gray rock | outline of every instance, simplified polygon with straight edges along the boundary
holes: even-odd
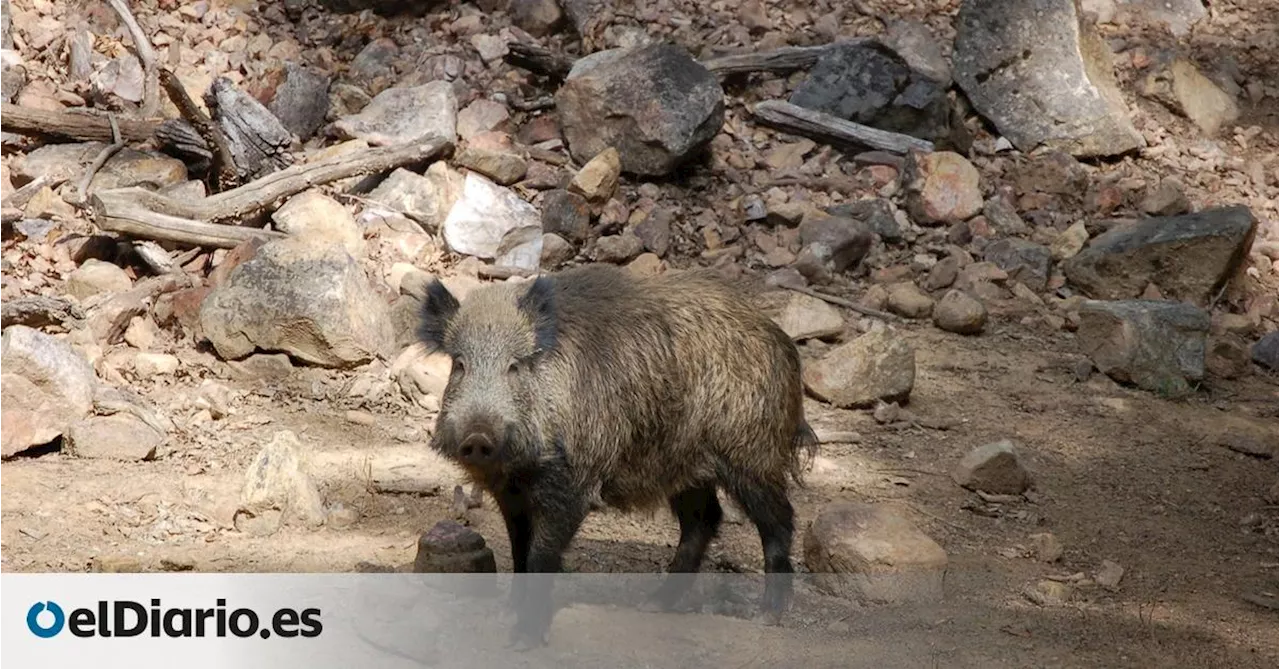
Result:
[[[625,263],[639,256],[644,250],[644,244],[642,240],[631,232],[625,232],[620,234],[603,236],[597,239],[595,246],[595,259],[599,261],[620,264]]]
[[[563,23],[564,15],[557,0],[512,0],[509,8],[514,24],[531,35],[538,38],[545,37],[556,31]]]
[[[158,448],[165,442],[165,435],[134,416],[124,413],[103,416],[91,416],[70,426],[64,439],[64,450],[73,457],[127,461],[154,460]]]
[[[1154,283],[1165,297],[1203,305],[1225,285],[1240,269],[1254,238],[1257,222],[1248,207],[1237,205],[1212,209],[1177,217],[1147,219],[1128,226],[1114,228],[1097,237],[1078,254],[1063,264],[1063,270],[1068,280],[1085,294],[1096,299],[1127,299],[1139,297],[1150,283]]]
[[[1075,156],[1105,156],[1125,153],[1145,146],[1145,141],[1128,119],[1128,110],[1116,82],[1109,48],[1078,13],[1075,0],[964,0],[955,21],[956,33],[953,55],[953,76],[975,108],[998,128],[1001,134],[1023,153],[1040,146],[1063,150]]]
[[[572,259],[576,253],[572,244],[559,235],[552,233],[544,233],[542,243],[541,266],[548,269],[555,269]]]
[[[12,25],[12,10],[9,0],[3,0],[0,4],[0,48],[5,49],[13,49],[14,46],[11,29]]]
[[[435,232],[442,225],[462,193],[465,176],[450,168],[442,161],[433,164],[423,176],[403,168],[396,169],[386,179],[367,195],[366,199],[379,203],[421,224],[426,231]]]
[[[541,215],[536,208],[510,189],[503,187],[476,173],[467,173],[465,179],[462,194],[450,211],[443,224],[444,239],[451,251],[486,259],[495,259],[515,245],[502,249],[505,238],[514,231],[527,228],[541,237]],[[534,265],[536,269],[538,256],[534,255]]]
[[[1154,187],[1150,189],[1140,205],[1144,212],[1153,216],[1174,216],[1186,213],[1190,210],[1190,202],[1185,193],[1182,184],[1176,178],[1163,178]]]
[[[952,289],[945,294],[933,308],[932,316],[936,327],[946,331],[967,335],[981,333],[987,319],[987,310],[981,301],[960,290]]]
[[[643,220],[635,226],[634,232],[642,241],[645,249],[660,257],[665,256],[671,244],[673,212],[665,207],[659,206],[653,208]]]
[[[953,480],[959,485],[967,489],[994,494],[1020,495],[1030,487],[1032,478],[1022,464],[1012,442],[1006,439],[998,442],[986,444],[971,451],[958,463],[952,474]]]
[[[909,319],[921,319],[930,317],[935,306],[933,298],[922,291],[911,281],[904,281],[888,286],[888,293],[887,304],[889,311]]]
[[[1029,232],[1029,227],[1019,214],[1016,209],[1003,198],[999,196],[993,196],[985,201],[982,212],[991,227],[1002,235],[1008,236],[1025,234]]]
[[[352,81],[361,82],[372,80],[392,73],[394,62],[401,49],[393,39],[383,37],[372,40],[353,58],[349,66],[348,75]]]
[[[0,337],[0,367],[3,371],[3,380],[0,384],[3,396],[3,410],[0,414],[0,456],[7,457],[30,447],[48,443],[63,434],[67,428],[88,414],[93,408],[94,390],[97,380],[92,366],[65,341],[22,325],[10,325]]]
[[[569,149],[576,161],[585,162],[610,147],[617,149],[623,171],[637,175],[660,176],[668,174],[703,149],[720,130],[724,121],[724,93],[716,77],[680,47],[666,43],[627,49],[614,49],[594,53],[577,61],[568,77],[556,94],[557,109]]]
[[[420,537],[414,564],[414,573],[496,573],[496,563],[492,549],[488,548],[484,539],[478,532],[455,521],[445,520],[439,522],[429,531]]]
[[[803,373],[804,384],[816,397],[841,408],[865,408],[876,405],[877,400],[904,402],[909,396],[915,380],[915,353],[911,346],[897,334],[884,327],[871,331],[830,351],[819,360],[806,364]]]
[[[944,57],[939,44],[928,27],[921,22],[909,19],[900,19],[889,22],[883,42],[903,59],[912,70],[943,84],[948,86],[951,81],[951,68]]]
[[[1169,397],[1184,396],[1190,392],[1190,384],[1204,378],[1206,338],[1211,320],[1206,312],[1188,303],[1150,300],[1101,301],[1089,300],[1081,305],[1076,336],[1081,349],[1101,372],[1122,383],[1131,383],[1143,389]]]
[[[1279,344],[1276,330],[1272,330],[1251,347],[1251,357],[1254,362],[1275,372],[1278,367]]]
[[[830,595],[845,597],[864,604],[889,603],[904,604],[936,602],[943,597],[948,560],[946,553],[937,543],[917,528],[897,507],[889,505],[837,502],[822,508],[806,533],[804,541],[805,562],[818,589]]]
[[[458,113],[457,128],[458,136],[465,141],[481,133],[499,129],[508,122],[510,115],[505,104],[484,98],[473,101]]]
[[[346,138],[363,139],[373,146],[403,144],[421,141],[432,134],[451,142],[456,141],[457,100],[452,84],[445,81],[435,81],[421,86],[389,88],[376,95],[359,113],[338,120],[333,127]]]
[[[876,233],[885,243],[896,244],[903,240],[901,229],[889,201],[881,198],[868,198],[834,206],[824,211],[834,217],[851,219],[862,222],[870,231]]]
[[[276,533],[282,526],[295,524],[312,528],[322,525],[325,519],[324,503],[308,471],[304,448],[293,432],[286,430],[276,433],[271,442],[262,448],[246,472],[233,522],[236,529],[254,536],[264,536]]]
[[[1155,67],[1143,82],[1142,93],[1160,102],[1171,110],[1188,118],[1205,134],[1210,136],[1217,135],[1221,129],[1236,120],[1241,114],[1234,95],[1225,91],[1199,70],[1194,63],[1184,58],[1177,58],[1165,64]]]
[[[357,261],[336,244],[314,244],[298,238],[286,238],[263,245],[253,258],[236,267],[203,301],[200,311],[201,329],[221,357],[230,360],[241,359],[257,350],[286,353],[313,365],[344,368],[357,366],[379,357],[390,358],[393,335],[386,302],[375,292]]]
[[[540,267],[543,248],[543,235],[540,228],[526,226],[513,229],[506,234],[499,246],[494,264],[498,266],[515,268],[531,272],[535,271]]]
[[[275,229],[291,236],[303,237],[309,241],[321,243],[333,243],[339,245],[354,257],[362,257],[365,250],[365,241],[362,233],[349,211],[341,204],[319,190],[313,189],[291,197],[278,209],[271,214]]]
[[[543,197],[541,222],[544,232],[556,234],[573,243],[582,243],[591,234],[590,218],[591,212],[587,200],[581,195],[562,189],[549,190]]]
[[[102,167],[91,183],[91,189],[98,190],[136,186],[146,186],[153,190],[185,181],[187,177],[186,165],[181,161],[158,153],[125,148],[114,154]],[[78,181],[88,167],[107,145],[99,141],[73,144],[51,144],[35,149],[15,166],[15,174],[24,180],[33,180],[42,176],[52,180],[63,179],[74,182]]]
[[[790,103],[884,130],[898,132],[933,141],[948,136],[950,108],[947,96],[947,84],[915,72],[902,57],[876,40],[863,43],[849,43],[836,46],[824,52],[805,79],[790,96]]]
[[[960,266],[960,257],[951,255],[937,262],[930,270],[925,280],[924,289],[930,292],[940,290],[951,286],[957,279]]]
[[[287,61],[283,69],[283,80],[276,88],[275,93],[267,107],[287,129],[303,141],[310,139],[325,122],[329,109],[329,77],[322,72]]]
[[[132,282],[124,270],[115,264],[91,258],[87,260],[67,276],[65,287],[67,293],[83,302],[90,297],[102,293],[119,293],[127,291],[132,288]]]
[[[839,310],[822,300],[805,294],[793,293],[776,322],[792,340],[799,341],[810,339],[825,339],[840,335],[844,330],[844,319]]]
[[[1015,238],[1007,238],[998,240],[987,245],[984,250],[984,259],[995,264],[998,268],[1007,273],[1009,281],[1019,281],[1035,292],[1041,292],[1046,289],[1050,271],[1051,253],[1049,249],[1042,245]]]
[[[456,165],[480,173],[500,185],[510,185],[522,179],[528,171],[528,163],[524,158],[512,151],[469,146],[456,153],[453,160]]]
[[[807,218],[799,227],[800,239],[802,248],[810,253],[823,264],[828,272],[839,273],[856,268],[866,256],[874,242],[874,236],[864,223],[850,218],[817,216]]]

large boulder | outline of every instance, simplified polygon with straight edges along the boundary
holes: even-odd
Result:
[[[1205,311],[1187,303],[1152,300],[1090,301],[1081,304],[1077,337],[1080,347],[1098,369],[1118,382],[1131,383],[1141,388],[1169,397],[1185,396],[1191,391],[1191,383],[1202,380],[1205,372],[1206,336],[1210,327],[1210,317]]]
[[[878,400],[903,402],[907,399],[913,387],[915,375],[915,351],[898,333],[885,328],[880,328],[867,333],[828,352],[822,359],[806,364],[803,373],[804,385],[813,395],[836,406],[844,408],[865,408],[875,405]]]
[[[722,127],[724,120],[724,93],[716,77],[682,48],[668,43],[597,52],[577,61],[555,97],[567,146],[575,159],[583,164],[611,146],[618,150],[624,172],[649,176],[666,175],[706,146]]]
[[[1018,149],[1027,153],[1039,146],[1062,150],[1078,157],[1118,155],[1145,146],[1145,141],[1129,120],[1127,107],[1116,82],[1109,48],[1079,11],[1075,0],[964,0],[955,21],[956,33],[953,55],[954,78],[976,108]]]
[[[1242,265],[1255,235],[1257,222],[1248,207],[1237,205],[1212,209],[1182,216],[1153,218],[1110,230],[1094,239],[1089,245],[1063,265],[1063,271],[1069,281],[1087,295],[1097,299],[1127,299],[1139,297],[1153,282],[1164,296],[1203,305],[1224,286]]]
[[[67,342],[26,326],[13,325],[5,329],[0,340],[0,369],[4,370],[0,382],[3,410],[0,414],[0,456],[6,457],[30,447],[45,444],[59,437],[73,424],[90,413],[93,407],[94,391],[97,380],[92,366]]]
[[[393,343],[393,332],[386,302],[375,292],[358,262],[337,243],[312,243],[303,238],[288,238],[264,244],[253,258],[238,266],[202,303],[200,316],[201,328],[220,356],[231,361],[243,358],[257,350],[284,353],[311,364],[338,368],[354,367],[380,357],[389,360]]]
[[[822,509],[811,525],[804,539],[804,557],[818,589],[828,594],[847,597],[862,604],[895,603],[901,604],[934,602],[942,598],[948,560],[946,552],[896,508],[885,505],[842,502],[830,504]]]

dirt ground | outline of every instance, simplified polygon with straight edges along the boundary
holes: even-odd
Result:
[[[802,529],[822,504],[835,500],[901,502],[950,555],[946,601],[933,606],[852,608],[804,586],[783,631],[768,631],[769,647],[814,653],[815,666],[1003,666],[1263,667],[1277,664],[1277,613],[1241,597],[1276,591],[1276,505],[1265,498],[1277,480],[1276,461],[1239,454],[1221,444],[1231,434],[1273,445],[1277,439],[1276,379],[1262,375],[1205,389],[1188,402],[1172,402],[1120,386],[1099,375],[1078,382],[1071,365],[1077,357],[1066,335],[1030,331],[1015,322],[999,322],[978,338],[963,338],[922,327],[902,331],[918,352],[917,384],[908,407],[924,423],[946,428],[879,426],[868,412],[840,411],[809,401],[806,409],[817,430],[858,432],[858,443],[824,445],[804,488],[795,494]],[[373,492],[362,464],[371,456],[424,450],[430,422],[395,411],[373,409],[374,425],[354,424],[344,416],[344,400],[312,399],[316,388],[341,388],[339,372],[301,371],[277,388],[225,379],[238,397],[228,418],[189,427],[156,462],[122,463],[72,459],[57,453],[9,461],[0,470],[3,493],[3,570],[25,572],[123,569],[228,572],[345,572],[364,562],[402,569],[413,561],[418,535],[451,513],[451,495],[392,495]],[[261,446],[280,429],[293,430],[308,448],[325,501],[358,510],[360,520],[343,529],[287,529],[264,539],[237,533],[230,525],[244,471]],[[590,517],[566,561],[573,572],[650,572],[662,570],[677,539],[674,519],[600,512]],[[1004,437],[1015,440],[1035,477],[1034,502],[989,505],[953,484],[946,474],[969,448]],[[1126,570],[1116,591],[1085,586],[1064,606],[1041,608],[1020,593],[1043,576],[1094,573],[1105,559]],[[758,539],[750,525],[731,521],[713,545],[706,570],[755,572],[761,565]],[[199,413],[191,401],[203,379],[195,374],[138,390],[179,417]],[[500,571],[511,567],[500,516],[488,500],[470,518],[497,553]],[[1052,531],[1066,547],[1060,563],[1045,564],[1030,556],[1029,534]],[[187,369],[220,368],[213,358],[187,351]],[[727,619],[726,628],[757,638],[747,622]],[[556,630],[578,629],[572,611],[558,619]],[[725,659],[743,655],[743,647],[724,639]]]

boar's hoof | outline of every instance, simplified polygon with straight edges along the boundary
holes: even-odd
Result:
[[[506,648],[514,652],[521,653],[543,647],[548,644],[547,631],[532,631],[518,624],[512,627]]]

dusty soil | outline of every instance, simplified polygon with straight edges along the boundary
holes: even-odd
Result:
[[[946,601],[935,606],[854,608],[804,587],[784,632],[767,632],[782,649],[828,648],[835,657],[865,657],[857,666],[1274,666],[1277,660],[1276,613],[1241,599],[1242,594],[1274,592],[1276,580],[1276,506],[1264,498],[1277,479],[1275,461],[1235,453],[1218,442],[1232,434],[1277,442],[1276,381],[1263,375],[1206,389],[1188,402],[1172,402],[1121,387],[1099,375],[1079,383],[1071,368],[1076,356],[1068,338],[1000,322],[979,338],[957,338],[923,326],[903,333],[918,351],[918,375],[910,411],[948,429],[882,427],[866,412],[839,411],[810,401],[807,412],[818,429],[857,431],[859,443],[825,445],[796,501],[802,529],[822,504],[836,499],[903,503],[950,555]],[[7,462],[0,471],[3,488],[3,569],[24,572],[126,569],[228,572],[352,572],[361,561],[401,568],[413,561],[417,535],[451,514],[449,496],[374,494],[360,472],[368,456],[423,448],[430,424],[399,411],[375,411],[375,425],[357,425],[344,418],[343,401],[310,400],[311,386],[338,387],[336,372],[302,372],[279,388],[224,379],[240,395],[232,415],[175,439],[166,458],[133,464],[75,460],[57,453]],[[244,471],[259,448],[281,429],[294,430],[309,447],[324,498],[359,511],[359,520],[349,528],[312,531],[289,529],[263,539],[229,529]],[[589,518],[566,561],[574,572],[649,572],[661,570],[677,539],[674,519],[600,512]],[[1032,503],[988,505],[953,484],[946,474],[971,447],[1001,438],[1015,439],[1037,480]],[[1092,574],[1106,558],[1126,568],[1117,591],[1082,587],[1069,605],[1043,609],[1024,598],[1022,589],[1045,575]],[[712,547],[707,570],[760,570],[759,542],[752,527],[732,521]],[[470,519],[495,548],[502,571],[511,567],[500,516],[488,500]],[[141,389],[162,408],[194,395],[201,380],[194,375]],[[1066,545],[1060,564],[1043,564],[1028,556],[1030,534],[1049,531]],[[725,628],[757,638],[744,621],[729,621]],[[725,640],[725,658],[741,655],[742,647]],[[569,618],[560,618],[555,630],[575,630]]]

